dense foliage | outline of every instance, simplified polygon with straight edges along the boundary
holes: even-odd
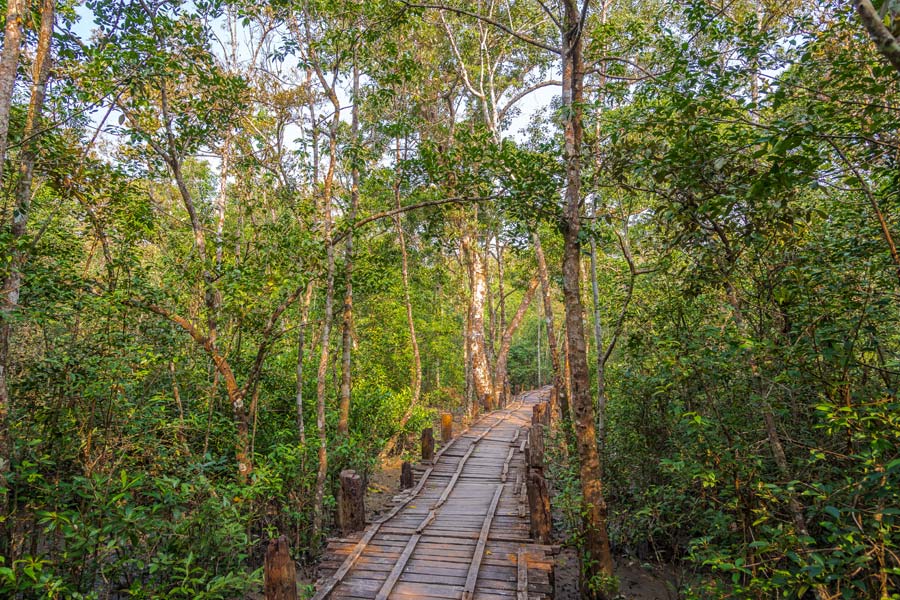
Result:
[[[387,454],[402,454],[439,408],[469,417],[506,399],[507,387],[559,386],[563,421],[552,452],[561,534],[584,551],[584,595],[602,597],[612,584],[590,532],[607,528],[583,497],[596,428],[613,551],[674,566],[680,598],[899,598],[900,580],[900,287],[900,261],[893,238],[900,229],[897,3],[655,0],[648,2],[362,2],[8,1],[0,79],[2,302],[0,357],[0,596],[18,598],[236,598],[260,590],[263,545],[273,536],[287,534],[298,560],[313,561],[333,526],[335,478],[346,467],[368,475]],[[579,344],[587,343],[591,405],[581,402],[579,376]],[[577,66],[575,42],[583,46],[583,73]]]

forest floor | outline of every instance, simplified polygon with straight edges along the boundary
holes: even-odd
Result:
[[[675,584],[676,579],[671,569],[664,566],[655,566],[625,557],[615,557],[615,573],[619,580],[619,592],[615,600],[676,600],[678,597]],[[554,572],[555,576],[554,589],[554,600],[580,600],[579,577],[579,568],[577,554],[574,548],[564,547],[559,554]]]

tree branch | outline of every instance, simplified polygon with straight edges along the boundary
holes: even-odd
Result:
[[[467,16],[491,25],[528,44],[551,52],[561,56],[563,54],[561,49],[542,42],[524,34],[515,31],[509,27],[495,20],[464,9],[436,4],[423,4],[408,2],[405,0],[400,1],[409,8],[431,9],[447,11],[460,15]]]
[[[417,209],[448,204],[465,204],[471,202],[483,202],[496,198],[493,196],[488,197],[474,198],[450,198],[438,200],[427,201],[401,207],[378,213],[354,222],[349,225],[350,229],[339,234],[333,238],[333,243],[336,244],[350,234],[350,231],[375,221],[390,217]]]
[[[881,54],[900,72],[900,44],[885,24],[874,7],[870,0],[854,0],[855,7],[862,23]]]

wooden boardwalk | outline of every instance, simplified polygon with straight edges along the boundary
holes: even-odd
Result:
[[[414,488],[396,497],[394,507],[356,537],[330,540],[322,566],[322,574],[314,600],[326,598],[472,600],[548,599],[552,597],[552,560],[557,548],[533,543],[529,538],[528,502],[526,497],[524,452],[534,404],[547,398],[547,391],[537,391],[524,394],[506,408],[485,415],[467,430],[440,449],[432,464],[422,464]]]

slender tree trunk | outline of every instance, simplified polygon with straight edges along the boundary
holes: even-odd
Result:
[[[513,335],[518,329],[532,300],[538,285],[539,277],[534,277],[526,289],[516,312],[503,333],[498,351],[494,376],[495,385],[494,400],[494,406],[501,406],[502,397],[505,392],[505,385],[509,352]]]
[[[337,137],[340,115],[339,104],[335,104],[336,108],[329,133],[329,162],[323,185],[322,220],[324,240],[326,247],[326,291],[325,295],[320,358],[317,374],[317,425],[319,442],[317,475],[315,492],[312,531],[313,543],[318,545],[318,539],[322,531],[324,491],[326,482],[328,461],[327,454],[326,403],[331,327],[333,316],[335,260],[332,236],[332,197],[337,145]]]
[[[298,355],[296,369],[296,415],[298,438],[301,445],[305,445],[306,441],[305,424],[303,406],[304,358],[306,336],[306,332],[308,325],[309,314],[314,286],[314,280],[311,279],[307,285],[304,295],[300,312],[300,324],[298,330]]]
[[[575,424],[584,517],[584,554],[591,559],[583,565],[583,574],[588,578],[598,575],[608,577],[613,576],[613,565],[607,530],[607,509],[601,477],[601,468],[596,438],[596,431],[585,340],[580,282],[581,243],[580,238],[582,201],[580,192],[583,130],[583,87],[584,73],[582,32],[584,25],[579,7],[575,0],[564,0],[563,45],[563,91],[562,104],[566,115],[564,137],[565,143],[566,183],[563,231],[564,242],[563,283],[566,314],[566,332],[571,384],[571,400]],[[591,590],[583,586],[583,597],[607,598],[606,590]]]
[[[599,289],[597,275],[597,261],[596,240],[592,237],[590,243],[590,267],[593,307],[593,330],[596,349],[597,399],[597,423],[598,439],[601,449],[605,443],[605,414],[606,408],[604,351],[602,333],[602,325],[600,317],[600,310]]]
[[[471,356],[474,385],[476,396],[479,401],[485,399],[490,403],[493,396],[493,386],[486,349],[485,334],[484,313],[487,295],[487,276],[482,254],[472,232],[468,230],[462,239],[463,251],[468,260],[472,281],[471,314],[467,335]],[[484,408],[490,409],[490,405]]]
[[[11,405],[8,383],[9,353],[13,314],[18,308],[23,278],[22,272],[27,258],[24,241],[26,237],[32,193],[32,181],[37,149],[34,137],[41,118],[46,88],[50,73],[52,37],[55,19],[55,0],[43,0],[41,8],[41,24],[33,67],[31,95],[23,137],[18,180],[16,188],[9,251],[10,260],[2,284],[0,304],[0,516],[3,520],[0,530],[0,551],[8,548],[10,524],[8,518],[10,512],[8,483],[14,449],[9,424]],[[7,36],[2,58],[2,72],[8,67],[7,60],[18,60],[21,26],[19,19],[21,7],[10,9],[9,16],[13,22],[7,24]],[[10,104],[0,106],[7,114],[0,114],[0,134],[4,156],[0,156],[0,166],[5,155]],[[0,89],[0,104],[5,103],[4,89]],[[15,78],[15,64],[12,64],[12,77]],[[6,84],[0,80],[0,87]]]
[[[2,181],[8,144],[9,120],[13,94],[21,48],[23,33],[23,23],[25,8],[25,0],[9,0],[7,6],[6,21],[3,48],[0,54],[0,181]]]
[[[345,291],[342,322],[341,393],[339,408],[338,435],[345,438],[349,436],[349,416],[351,399],[352,359],[353,288],[352,284],[353,266],[353,222],[355,221],[359,203],[359,170],[358,166],[359,156],[359,115],[358,111],[359,95],[359,73],[354,50],[353,77],[353,103],[351,111],[351,136],[355,147],[351,157],[351,202],[349,216],[351,227],[346,238],[345,253]]]
[[[543,299],[544,319],[546,326],[549,352],[553,373],[553,379],[557,394],[560,414],[564,420],[570,420],[570,411],[568,398],[565,372],[561,365],[555,329],[551,292],[548,270],[539,235],[535,232],[532,237],[537,261]]]
[[[382,459],[388,456],[395,446],[400,434],[412,415],[414,409],[420,400],[422,383],[422,367],[420,353],[413,314],[409,284],[408,255],[404,232],[402,225],[401,217],[398,213],[394,218],[395,227],[401,252],[401,271],[407,322],[410,335],[410,342],[413,355],[413,363],[411,373],[411,402],[399,421],[397,431],[388,441],[380,454]],[[395,150],[396,175],[393,189],[394,193],[395,207],[400,208],[400,186],[401,182],[400,163],[401,156],[399,138]]]

